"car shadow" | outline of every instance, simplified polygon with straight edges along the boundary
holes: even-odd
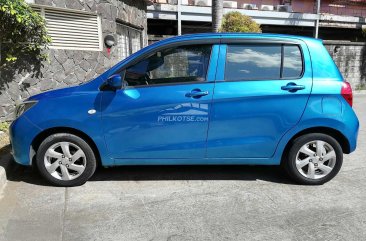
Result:
[[[6,170],[7,170],[9,165],[10,165],[12,161],[12,157],[10,151],[11,153],[11,148],[10,144],[8,144],[4,146],[0,146],[0,167],[5,169]]]
[[[119,181],[159,181],[172,180],[177,181],[210,180],[217,181],[222,180],[245,181],[258,181],[258,180],[281,184],[285,184],[296,185],[290,180],[278,166],[126,166],[124,167],[102,168],[98,168],[95,173],[88,182]],[[7,173],[7,177],[8,181],[23,182],[36,185],[48,186],[52,186],[40,176],[38,172],[30,167],[23,166],[13,163],[11,168],[8,168]]]
[[[111,180],[132,181],[149,181],[172,180],[226,180],[249,181],[254,181],[261,180],[276,183],[293,184],[279,166],[259,166],[237,165],[177,165],[173,166],[128,166],[108,168],[100,168],[90,180],[91,181],[107,181]]]
[[[296,184],[291,181],[279,166],[259,166],[237,165],[180,165],[176,166],[124,166],[105,168],[99,167],[89,181],[90,182],[115,181],[149,181],[172,180],[225,180],[248,181],[255,181],[259,180],[276,183],[285,184]],[[23,182],[36,185],[51,186],[47,181],[45,181],[33,167],[18,165],[12,158],[9,145],[0,149],[0,165],[5,168],[8,181]]]

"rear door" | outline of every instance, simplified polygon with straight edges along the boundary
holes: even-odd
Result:
[[[207,157],[214,158],[268,158],[273,155],[281,137],[298,123],[306,106],[312,87],[312,72],[309,53],[304,42],[290,42],[285,44],[276,42],[253,43],[236,41],[236,43],[221,44],[214,94],[207,145]]]

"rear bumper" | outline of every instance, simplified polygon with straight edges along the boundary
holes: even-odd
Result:
[[[342,98],[343,104],[342,109],[343,115],[342,115],[340,120],[343,124],[339,130],[341,131],[343,135],[347,138],[349,145],[349,153],[345,153],[348,154],[353,152],[356,150],[359,131],[359,121],[357,116],[355,112],[352,107],[350,107],[348,103]]]
[[[345,134],[349,142],[350,152],[351,153],[355,151],[356,150],[358,137],[359,131],[359,121],[356,115],[354,113],[354,118],[352,118],[352,121],[346,126],[344,135]]]
[[[12,123],[10,127],[10,140],[12,147],[12,153],[15,161],[22,165],[31,165],[30,153],[32,141],[41,130],[40,128],[36,126],[24,116],[21,116]]]

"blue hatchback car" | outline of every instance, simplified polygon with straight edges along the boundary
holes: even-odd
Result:
[[[349,83],[345,82],[335,64],[320,40],[305,37],[269,34],[198,34],[170,38],[151,45],[131,55],[98,77],[79,86],[55,90],[32,96],[17,108],[17,117],[11,126],[11,140],[14,158],[21,165],[35,165],[43,177],[53,184],[60,186],[72,186],[84,184],[94,173],[97,165],[107,166],[130,165],[193,165],[197,164],[222,165],[282,165],[296,182],[303,184],[322,184],[333,178],[340,170],[344,154],[352,153],[356,147],[359,123],[352,107],[352,90]]]

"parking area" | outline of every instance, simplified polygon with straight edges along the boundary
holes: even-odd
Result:
[[[366,240],[366,128],[366,95],[357,95],[355,99],[355,107],[361,123],[358,148],[356,152],[346,156],[342,170],[334,180],[322,186],[304,186],[296,185],[286,178],[278,167],[232,166],[121,167],[98,170],[93,178],[83,186],[71,188],[61,188],[49,186],[32,169],[13,164],[8,173],[8,183],[0,198],[0,240],[104,240],[237,240]]]

